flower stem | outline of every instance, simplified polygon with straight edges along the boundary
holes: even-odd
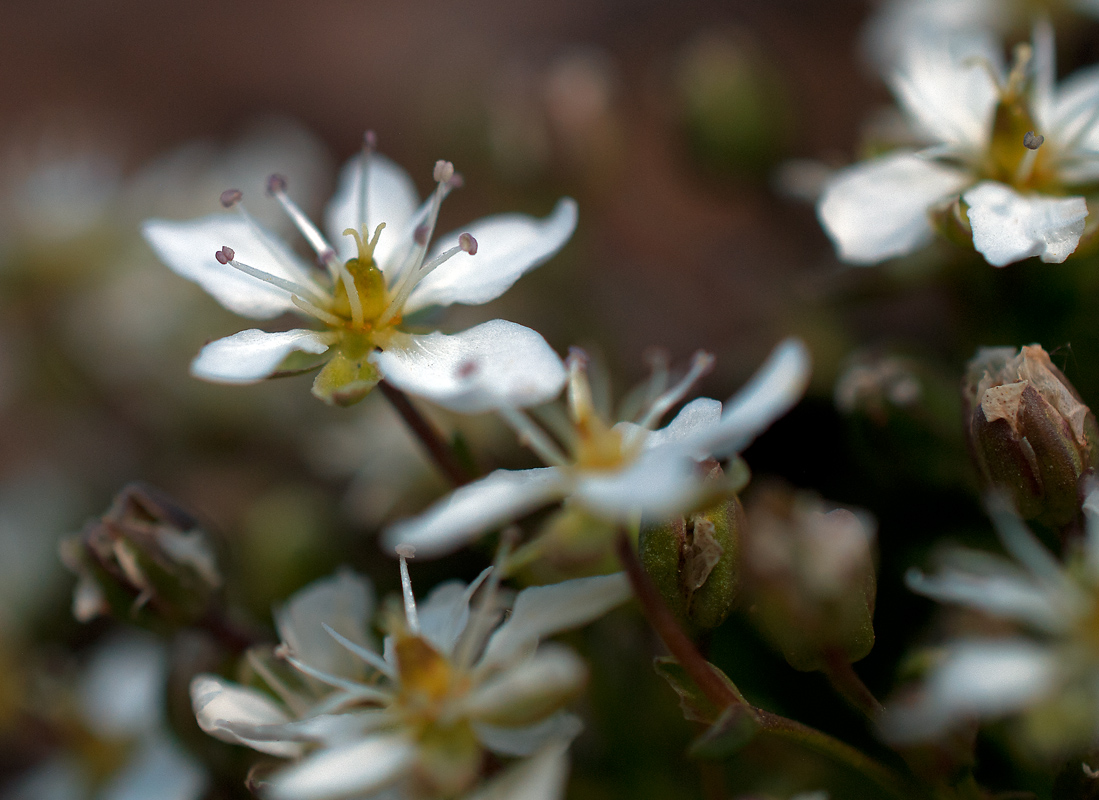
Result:
[[[829,757],[862,775],[890,795],[904,800],[924,794],[890,769],[853,747],[809,726],[753,706],[738,696],[732,686],[721,679],[718,673],[701,655],[669,610],[635,554],[627,532],[621,528],[617,531],[615,546],[620,560],[645,616],[672,655],[708,700],[721,709],[739,703],[750,709],[762,732],[795,742]]]
[[[379,388],[410,429],[419,439],[440,470],[456,488],[469,483],[472,479],[465,467],[458,461],[452,448],[448,445],[434,426],[415,407],[404,392],[390,384],[383,379],[379,384]]]
[[[877,720],[884,709],[881,704],[857,674],[842,652],[834,650],[824,654],[825,668],[825,675],[832,687],[848,704],[861,713],[871,721]]]

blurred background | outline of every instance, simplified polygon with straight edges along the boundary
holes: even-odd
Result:
[[[785,334],[807,338],[817,363],[810,399],[746,453],[754,471],[871,511],[878,519],[881,562],[878,645],[858,668],[874,690],[892,687],[905,646],[927,625],[930,604],[907,596],[899,576],[943,534],[970,540],[988,536],[962,441],[956,392],[961,366],[978,344],[1024,344],[1040,338],[1088,399],[1099,399],[1099,372],[1075,367],[1099,356],[1099,334],[1088,325],[1099,285],[1086,268],[1023,264],[998,272],[955,253],[949,267],[927,255],[887,270],[843,270],[816,221],[811,201],[827,173],[864,153],[867,119],[887,124],[890,94],[865,57],[863,25],[874,6],[859,0],[447,2],[192,2],[7,0],[0,13],[0,788],[4,798],[103,797],[141,785],[135,752],[155,740],[196,796],[241,797],[249,754],[201,737],[186,709],[185,678],[204,659],[201,643],[151,638],[112,621],[77,624],[70,614],[73,580],[57,557],[58,540],[105,510],[120,487],[138,478],[164,489],[199,517],[218,542],[232,600],[255,626],[270,626],[270,608],[308,581],[343,563],[370,574],[383,592],[397,586],[394,563],[378,552],[373,535],[383,522],[421,508],[447,488],[379,396],[351,409],[328,409],[309,396],[306,377],[241,388],[203,384],[187,376],[188,362],[206,341],[239,330],[239,320],[157,261],[138,233],[144,217],[184,219],[216,212],[223,189],[242,188],[252,213],[284,234],[290,227],[261,189],[272,171],[288,175],[291,194],[315,219],[367,128],[427,193],[435,160],[451,159],[466,181],[442,208],[441,231],[501,210],[546,215],[561,194],[580,201],[580,227],[566,250],[487,308],[451,309],[439,324],[445,329],[499,316],[532,326],[560,351],[583,344],[607,367],[618,397],[646,376],[653,347],[682,364],[699,347],[718,357],[700,392],[728,398]],[[573,638],[594,661],[588,731],[576,745],[572,798],[698,797],[702,779],[681,754],[693,732],[648,664],[659,648],[635,614],[626,611]],[[879,752],[879,745],[815,674],[796,673],[736,615],[711,638],[710,655],[756,701]],[[780,798],[847,780],[803,753],[762,745],[729,768],[730,792]],[[482,469],[535,463],[492,418],[458,420],[431,411],[439,425],[464,432]],[[445,564],[415,564],[414,578],[421,593],[445,576],[476,574],[488,556],[475,550]],[[1094,61],[1096,25],[1082,21],[1061,40],[1065,68]],[[103,697],[131,697],[144,686],[131,716],[104,729]]]

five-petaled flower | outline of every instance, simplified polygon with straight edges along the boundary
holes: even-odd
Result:
[[[583,355],[575,352],[568,360],[569,377],[567,394],[572,430],[570,458],[527,416],[515,408],[501,411],[523,438],[550,466],[519,471],[499,470],[454,492],[419,517],[397,523],[385,533],[390,545],[411,544],[427,556],[448,553],[483,533],[559,499],[609,525],[634,524],[639,516],[663,519],[695,509],[707,497],[709,470],[698,463],[711,458],[722,459],[738,452],[799,400],[809,379],[809,355],[804,343],[792,338],[781,344],[751,381],[723,410],[720,401],[702,397],[689,402],[665,428],[652,430],[711,364],[711,356],[699,353],[684,381],[655,395],[637,422],[620,422],[611,426],[595,410]]]
[[[890,708],[883,720],[884,732],[897,743],[909,743],[939,738],[965,723],[1017,715],[1021,724],[1015,731],[1028,750],[1061,755],[1094,744],[1099,733],[1099,490],[1092,490],[1083,507],[1088,522],[1082,546],[1063,563],[1057,560],[1002,501],[993,502],[993,515],[1001,541],[1015,561],[984,552],[958,549],[946,553],[944,567],[937,575],[927,576],[914,569],[908,576],[908,586],[918,593],[989,615],[996,620],[989,632],[961,636],[944,646],[925,682],[914,695]],[[1005,622],[1015,628],[1015,633],[1005,633]]]
[[[324,330],[297,329],[277,332],[250,329],[206,345],[191,366],[194,376],[217,382],[248,383],[325,364],[314,380],[313,393],[329,403],[348,404],[361,398],[381,380],[460,412],[481,412],[503,405],[524,406],[546,402],[558,394],[565,378],[560,360],[538,333],[514,323],[496,319],[455,335],[409,333],[401,329],[402,319],[427,307],[486,303],[506,291],[522,274],[542,263],[565,244],[576,226],[576,205],[571,199],[562,199],[550,216],[540,220],[516,213],[491,216],[431,244],[441,202],[460,181],[449,161],[435,164],[436,189],[422,205],[406,172],[374,151],[369,135],[363,154],[347,163],[326,214],[327,239],[287,195],[285,179],[272,175],[268,187],[316,253],[323,270],[313,269],[247,214],[239,191],[229,190],[222,195],[223,205],[236,208],[240,216],[219,214],[187,222],[148,220],[142,230],[159,257],[179,274],[199,284],[228,309],[254,319],[268,319],[296,311],[324,325]]]
[[[583,661],[569,648],[540,641],[561,631],[587,624],[628,599],[631,589],[621,573],[519,591],[503,624],[498,569],[488,568],[469,586],[456,581],[440,584],[420,606],[413,597],[403,548],[400,555],[405,614],[391,614],[382,651],[376,650],[368,629],[374,606],[370,582],[347,571],[315,583],[294,595],[276,617],[282,643],[276,652],[298,671],[298,679],[286,679],[256,652],[250,653],[252,667],[276,696],[208,674],[196,676],[190,688],[198,724],[214,737],[297,761],[269,777],[265,795],[273,800],[318,800],[351,796],[368,797],[394,787],[402,797],[455,797],[469,791],[481,778],[486,750],[499,756],[525,758],[494,781],[527,782],[534,798],[559,798],[563,785],[565,748],[582,726],[577,718],[562,708],[581,691],[588,675]]]
[[[1085,230],[1088,208],[1083,196],[1099,182],[1099,74],[1085,71],[1055,89],[1053,34],[1049,24],[1037,24],[1032,45],[1019,45],[1013,68],[1005,75],[998,48],[984,35],[914,36],[892,80],[893,90],[917,137],[932,145],[922,150],[901,149],[839,171],[826,187],[818,203],[818,215],[844,261],[870,265],[917,250],[932,240],[936,227],[972,237],[973,247],[997,267],[1034,256],[1058,264],[1074,252]]]

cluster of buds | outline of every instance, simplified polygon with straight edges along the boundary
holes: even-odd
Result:
[[[643,524],[638,545],[640,560],[671,611],[682,625],[692,632],[703,633],[714,629],[728,617],[738,598],[740,586],[739,534],[744,522],[744,509],[734,495],[696,513],[680,516],[659,526]],[[725,483],[722,468],[714,462],[708,480],[711,484]]]
[[[79,576],[73,603],[74,616],[81,622],[112,613],[124,618],[155,620],[173,625],[195,624],[206,615],[222,581],[209,540],[194,518],[163,493],[147,485],[136,483],[127,486],[118,494],[107,513],[100,519],[87,525],[82,532],[63,541],[60,554],[66,565]]]
[[[982,476],[989,486],[1008,492],[1020,516],[1046,525],[1064,527],[1079,518],[1083,480],[1094,472],[1098,453],[1095,446],[1099,432],[1096,419],[1074,388],[1041,347],[1033,344],[1017,351],[1013,348],[983,348],[969,364],[964,389],[968,437]]]
[[[794,668],[805,671],[827,669],[839,659],[847,664],[867,656],[874,643],[873,615],[875,603],[876,579],[873,550],[874,524],[865,513],[842,508],[828,509],[817,496],[776,487],[764,487],[756,493],[746,515],[748,523],[743,532],[745,587],[750,600],[749,612],[761,632],[785,657]]]

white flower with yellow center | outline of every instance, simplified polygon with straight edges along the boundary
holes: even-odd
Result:
[[[723,408],[719,401],[701,397],[688,403],[666,427],[652,430],[711,364],[711,356],[699,353],[686,377],[677,385],[656,394],[636,422],[607,423],[595,410],[583,355],[575,353],[569,358],[568,406],[572,429],[571,454],[567,454],[523,412],[513,408],[501,410],[523,439],[550,466],[519,471],[499,470],[452,493],[419,517],[397,523],[385,533],[388,545],[413,545],[425,555],[435,556],[450,552],[482,534],[552,502],[564,500],[611,524],[632,524],[640,515],[663,518],[693,510],[706,494],[708,469],[700,469],[699,460],[727,458],[745,448],[753,439],[800,400],[809,379],[809,356],[804,344],[792,338],[781,344],[744,389]]]
[[[399,388],[459,412],[480,412],[505,404],[523,406],[550,401],[565,381],[560,361],[540,335],[521,325],[497,319],[453,335],[407,333],[400,326],[408,315],[433,306],[486,303],[502,294],[523,274],[542,263],[567,242],[576,225],[576,203],[566,198],[542,221],[520,214],[497,214],[430,244],[442,200],[461,181],[448,161],[435,166],[436,191],[421,205],[412,181],[400,167],[374,152],[370,136],[363,154],[346,165],[326,215],[328,239],[288,197],[285,180],[273,175],[268,187],[315,252],[323,270],[315,270],[249,216],[237,191],[224,192],[222,203],[239,211],[239,216],[220,214],[188,222],[148,220],[142,230],[157,254],[173,271],[201,285],[229,310],[256,319],[269,319],[294,311],[324,325],[324,330],[297,329],[277,332],[250,329],[206,345],[191,366],[194,376],[216,382],[244,384],[324,364],[313,384],[313,393],[329,403],[346,404],[362,398],[383,378]]]
[[[198,724],[214,737],[297,761],[272,776],[264,794],[273,800],[318,800],[351,796],[365,798],[395,788],[401,798],[455,797],[472,790],[479,781],[486,752],[524,759],[493,780],[522,785],[537,800],[559,797],[563,786],[566,746],[580,729],[580,721],[562,708],[582,690],[588,672],[582,660],[567,647],[539,642],[561,631],[587,624],[630,597],[629,585],[621,573],[519,591],[506,622],[499,624],[502,608],[498,592],[499,571],[489,567],[469,586],[454,581],[439,586],[418,606],[412,594],[405,557],[411,552],[401,549],[404,618],[393,618],[381,653],[376,650],[367,631],[373,611],[372,589],[366,579],[347,573],[313,584],[295,595],[276,618],[283,643],[277,652],[303,676],[301,685],[291,685],[254,654],[250,661],[279,701],[259,689],[234,684],[214,675],[198,675],[190,687]],[[471,614],[470,603],[476,593],[479,601]]]
[[[912,252],[932,241],[936,224],[972,234],[973,246],[995,267],[1036,256],[1049,263],[1061,263],[1074,252],[1085,229],[1088,210],[1084,196],[1099,184],[1099,72],[1088,69],[1055,88],[1053,33],[1048,23],[1036,27],[1033,45],[1019,45],[1011,72],[1003,70],[999,49],[986,37],[975,35],[915,36],[892,80],[893,90],[916,136],[931,145],[920,151],[902,149],[839,171],[826,186],[818,204],[818,216],[844,261],[865,266]]]
[[[994,520],[1004,546],[1015,561],[984,552],[958,549],[947,554],[943,570],[931,577],[914,570],[907,576],[910,589],[942,602],[956,604],[997,618],[989,634],[960,637],[945,645],[920,690],[903,703],[890,708],[882,723],[887,736],[900,744],[936,739],[967,723],[1013,716],[1022,724],[1015,729],[1029,751],[1060,754],[1092,746],[1099,737],[1099,491],[1093,490],[1085,501],[1086,533],[1080,548],[1061,564],[1011,511],[994,509]],[[1003,635],[1004,622],[1017,628],[1016,635]]]

